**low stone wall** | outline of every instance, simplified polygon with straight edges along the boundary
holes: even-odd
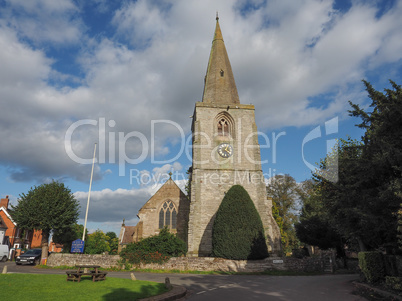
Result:
[[[283,270],[308,272],[317,271],[323,271],[324,268],[323,261],[320,257],[308,257],[301,259],[286,257],[272,257],[262,260],[229,260],[220,258],[204,257],[176,257],[163,264],[139,264],[138,268],[146,269],[169,270],[174,270],[187,271],[191,270],[204,271],[243,272],[262,272],[268,270]],[[71,254],[53,253],[48,257],[47,265],[52,266],[70,266],[86,264],[91,265],[99,265],[104,268],[117,267],[120,256],[116,255],[98,255],[76,254]]]
[[[159,264],[141,264],[139,268],[147,269],[170,270],[177,270],[184,271],[188,270],[209,271],[238,272],[262,272],[268,270],[278,270],[301,271],[309,272],[314,271],[323,271],[323,266],[321,258],[307,258],[303,259],[291,258],[271,257],[263,260],[229,260],[220,258],[202,257],[178,257],[172,258],[166,263],[161,265]]]
[[[51,253],[47,261],[48,266],[64,266],[87,265],[99,265],[104,268],[109,268],[118,266],[118,261],[121,259],[119,255],[102,255],[96,254],[92,255],[88,254],[79,254],[57,253]]]

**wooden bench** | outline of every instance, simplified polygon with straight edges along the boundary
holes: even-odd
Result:
[[[99,271],[97,273],[93,272],[92,275],[92,280],[93,282],[97,281],[101,281],[106,279],[107,272]]]
[[[87,273],[76,271],[78,270],[68,270],[70,271],[66,271],[67,277],[67,281],[69,281],[69,280],[74,282],[75,281],[80,282],[81,278],[82,275]]]
[[[86,273],[82,271],[70,270],[71,271],[66,271],[67,277],[67,281],[75,281],[80,282],[82,276],[91,276],[93,282],[98,281],[105,280],[106,278],[107,272],[99,271],[97,272],[93,271]]]

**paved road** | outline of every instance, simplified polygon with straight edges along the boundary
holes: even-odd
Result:
[[[311,276],[269,276],[247,275],[207,275],[143,273],[135,272],[136,279],[160,282],[164,282],[165,277],[169,277],[172,284],[177,284],[186,287],[190,292],[189,300],[194,301],[205,300],[209,301],[216,300],[228,300],[232,301],[255,300],[272,300],[285,301],[289,300],[330,301],[348,301],[367,300],[359,296],[352,295],[353,287],[352,281],[358,279],[358,275],[333,275]],[[48,269],[37,269],[32,266],[17,266],[12,262],[0,263],[0,273],[4,265],[8,265],[8,272],[27,273],[65,274],[64,270]],[[130,272],[109,272],[108,277],[130,278]]]

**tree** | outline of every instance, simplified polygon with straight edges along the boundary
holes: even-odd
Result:
[[[84,253],[87,254],[101,254],[105,252],[110,252],[109,237],[102,231],[98,229],[94,233],[88,234],[88,238],[85,242],[85,246]]]
[[[294,178],[289,175],[277,175],[269,180],[271,181],[267,186],[267,195],[272,198],[273,208],[273,212],[277,211],[274,217],[277,222],[281,232],[281,241],[284,253],[288,253],[292,252],[292,249],[299,247],[300,243],[296,235],[294,225],[298,220],[297,212],[298,210],[298,201],[300,197],[300,190],[297,183]]]
[[[352,109],[348,112],[353,116],[360,117],[363,121],[357,126],[365,130],[362,142],[350,139],[340,139],[339,143],[327,157],[320,162],[320,169],[313,174],[313,185],[314,189],[313,198],[306,203],[301,219],[301,225],[297,232],[301,240],[317,238],[319,234],[318,227],[328,226],[341,236],[347,244],[352,245],[358,243],[359,251],[383,249],[389,250],[396,249],[397,243],[398,213],[402,215],[402,210],[398,210],[402,200],[401,186],[402,178],[402,116],[402,88],[391,81],[392,89],[386,89],[384,94],[375,90],[368,82],[364,81],[371,103],[371,112],[366,112],[357,105],[350,102]],[[313,210],[308,210],[307,206],[311,206],[311,202],[315,202]]]
[[[268,253],[263,226],[260,216],[254,205],[254,204],[246,190],[241,185],[233,185],[225,195],[217,211],[213,226],[212,235],[212,240],[213,256],[230,259],[260,259],[268,257]]]
[[[349,102],[353,109],[348,112],[353,116],[360,117],[363,121],[357,126],[365,130],[365,134],[362,138],[364,144],[362,152],[362,156],[369,169],[369,173],[365,176],[368,178],[367,185],[360,188],[363,196],[374,212],[377,212],[380,221],[382,221],[378,230],[381,232],[381,241],[375,245],[379,246],[381,244],[386,247],[396,247],[397,237],[397,216],[398,208],[402,202],[402,131],[402,88],[394,82],[390,81],[392,89],[385,89],[385,93],[380,92],[375,90],[369,82],[363,81],[370,98],[372,111],[367,112],[359,107],[359,105]],[[383,219],[387,219],[386,223]]]
[[[330,225],[348,242],[353,243],[355,241],[358,243],[360,251],[364,251],[368,248],[373,248],[377,241],[381,240],[381,234],[379,230],[382,224],[379,213],[370,206],[376,206],[375,202],[371,203],[367,202],[366,194],[372,189],[371,182],[369,163],[362,158],[362,151],[363,145],[359,142],[348,137],[348,140],[340,139],[338,144],[328,156],[320,162],[320,169],[313,174],[317,196],[322,202],[321,208],[323,209],[322,218],[328,220]],[[338,161],[337,168],[327,168],[335,166],[334,161]],[[334,181],[335,177],[339,180]]]
[[[108,243],[110,247],[110,252],[108,252],[112,255],[116,255],[118,251],[118,238],[115,232],[107,232],[106,234],[106,238]]]
[[[32,230],[42,230],[42,258],[47,258],[48,254],[48,245],[49,235],[51,231],[58,232],[63,232],[71,227],[77,220],[79,213],[79,206],[78,202],[74,197],[70,190],[61,183],[54,181],[50,183],[31,188],[27,194],[21,194],[17,205],[12,207],[12,215],[14,220],[21,229]]]
[[[322,249],[336,248],[339,256],[343,256],[343,247],[341,237],[333,226],[331,225],[328,213],[319,195],[316,191],[316,187],[312,180],[305,180],[302,184],[300,195],[302,206],[299,222],[295,224],[296,235],[301,242],[314,246],[316,246]]]
[[[69,228],[63,229],[62,231],[54,232],[53,233],[53,241],[57,243],[63,244],[63,253],[69,253],[71,249],[72,243],[73,241],[77,239],[81,239],[83,234],[84,226],[80,224],[74,224]],[[88,233],[86,233],[85,239],[86,241],[88,237]]]

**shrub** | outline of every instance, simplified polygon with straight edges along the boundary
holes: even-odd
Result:
[[[213,256],[223,258],[240,260],[249,259],[260,259],[268,257],[268,253],[263,226],[260,216],[254,205],[254,204],[246,190],[241,185],[234,185],[229,189],[217,211],[213,226],[212,235],[212,246]]]
[[[187,248],[186,243],[175,236],[176,235],[170,233],[166,227],[160,231],[159,235],[152,236],[144,239],[138,242],[129,244],[126,248],[121,251],[120,255],[124,261],[132,264],[147,263],[158,263],[160,264],[167,261],[172,257],[177,257],[186,254]]]
[[[382,253],[373,251],[371,252],[362,252],[358,253],[359,265],[361,270],[366,278],[367,282],[371,283],[375,283],[380,281],[384,279],[385,273],[383,257]]]
[[[398,290],[402,290],[402,277],[394,277],[388,276],[385,278],[386,282],[386,286],[391,289]]]

